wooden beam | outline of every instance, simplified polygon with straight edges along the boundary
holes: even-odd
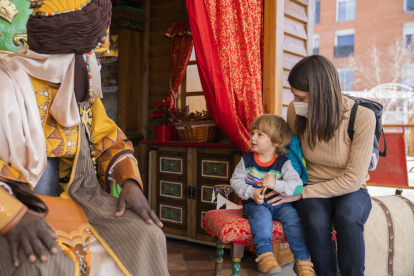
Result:
[[[150,48],[150,10],[151,0],[147,0],[145,3],[146,16],[144,30],[143,50],[142,77],[142,89],[140,109],[141,123],[141,131],[144,140],[148,140],[148,114],[149,92],[149,70]],[[149,185],[153,185],[149,180],[149,168],[148,161],[149,157],[148,146],[144,145],[139,145],[138,149],[138,160],[139,168],[141,176],[143,183],[144,191],[144,195],[147,195],[149,200],[152,200],[151,195],[148,194],[151,189]],[[150,166],[153,165],[150,161]],[[156,171],[156,169],[152,168]]]
[[[263,78],[263,105],[265,114],[273,114],[282,115],[283,83],[283,54],[284,32],[284,0],[264,0],[264,33]]]

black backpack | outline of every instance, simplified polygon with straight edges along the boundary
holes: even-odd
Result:
[[[348,134],[351,141],[352,142],[354,134],[354,127],[355,119],[357,111],[359,105],[369,109],[373,111],[375,115],[376,119],[376,126],[374,136],[373,147],[373,151],[368,171],[372,171],[376,169],[379,157],[386,157],[387,146],[384,133],[382,126],[382,122],[383,106],[376,102],[361,98],[356,98],[347,96],[351,99],[355,101],[351,111],[350,116],[348,130]],[[384,142],[384,148],[383,152],[380,151],[379,144],[381,137],[383,134]]]

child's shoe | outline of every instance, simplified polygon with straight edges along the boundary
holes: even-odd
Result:
[[[307,259],[303,260],[297,260],[294,266],[293,271],[299,276],[314,276],[316,275],[314,270],[313,267],[313,263],[311,262]]]
[[[260,272],[264,273],[263,276],[266,275],[272,275],[276,273],[281,272],[281,268],[277,262],[272,252],[267,252],[262,254],[257,257],[256,261],[258,264],[258,268]]]

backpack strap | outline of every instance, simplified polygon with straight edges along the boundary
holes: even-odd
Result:
[[[355,133],[354,128],[355,121],[357,109],[358,109],[359,102],[360,101],[356,100],[352,108],[350,115],[349,123],[348,128],[348,134],[351,141],[352,143],[354,134]]]
[[[381,153],[381,151],[379,152],[379,156],[384,157],[386,157],[387,151],[387,145],[384,130],[383,132],[383,128],[382,131],[381,129],[384,141],[384,149]]]

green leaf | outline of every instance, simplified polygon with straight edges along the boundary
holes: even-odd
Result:
[[[169,218],[171,215],[171,213],[169,209],[164,207],[163,210],[165,213],[163,216],[163,218]]]
[[[224,168],[226,164],[220,164],[216,166],[217,171],[218,170],[223,168],[223,166]]]
[[[175,210],[171,213],[171,217],[175,220],[179,221],[180,220],[178,216],[177,215],[179,214],[180,210]]]
[[[165,165],[163,168],[164,171],[166,171],[170,169],[171,167],[171,162],[170,162],[167,160],[163,160],[163,162]]]
[[[211,174],[216,170],[213,168],[208,169],[205,173],[206,174]]]
[[[173,210],[172,213],[172,214],[176,214],[175,215],[179,213],[180,210],[176,209],[177,210]]]
[[[225,173],[221,170],[216,170],[217,174],[221,176],[225,176]]]
[[[215,167],[213,164],[209,163],[205,163],[208,168],[210,169],[214,169]]]

